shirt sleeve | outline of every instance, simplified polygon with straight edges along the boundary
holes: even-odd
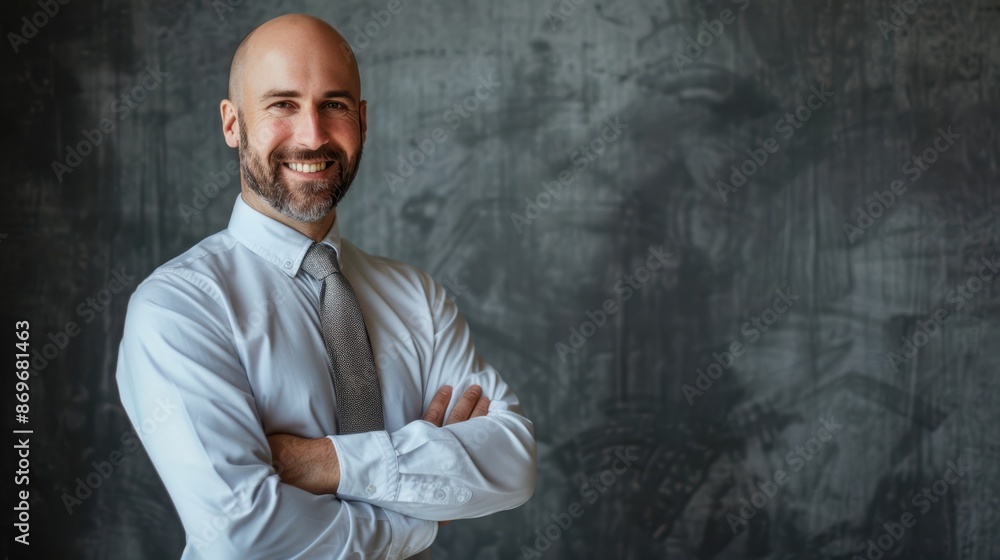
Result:
[[[436,537],[438,524],[389,511],[367,503],[344,501],[332,495],[315,495],[280,481],[271,463],[271,455],[249,382],[236,352],[230,322],[217,289],[209,280],[189,272],[186,276],[164,271],[144,281],[130,299],[119,354],[116,377],[124,407],[180,515],[188,539],[185,556],[216,558],[404,558],[426,549]]]
[[[517,397],[493,367],[486,364],[476,350],[468,325],[442,287],[431,279],[430,304],[426,320],[433,330],[433,353],[423,380],[424,401],[421,410],[426,410],[441,385],[450,385],[455,389],[445,417],[450,414],[458,397],[471,385],[478,384],[491,401],[488,415],[441,427],[419,419],[392,433],[384,431],[330,436],[337,451],[341,477],[337,495],[345,499],[361,501],[407,515],[430,520],[447,520],[479,517],[520,506],[533,495],[536,475],[536,446],[532,424],[526,417]]]

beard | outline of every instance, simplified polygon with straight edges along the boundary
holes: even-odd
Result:
[[[278,212],[299,222],[314,222],[323,218],[343,199],[355,177],[363,150],[361,145],[355,157],[349,159],[343,150],[336,149],[327,144],[315,151],[278,148],[271,153],[266,163],[249,144],[246,124],[241,111],[238,111],[240,142],[238,150],[241,172],[248,186]],[[329,162],[328,166],[336,166],[332,177],[321,179],[297,181],[295,186],[291,186],[282,177],[283,161],[321,160]]]

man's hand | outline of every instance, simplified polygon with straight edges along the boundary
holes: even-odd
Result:
[[[272,463],[283,482],[315,494],[335,494],[339,485],[340,470],[335,448],[332,442],[326,437],[313,439],[286,434],[276,434],[267,437],[272,454]],[[490,400],[482,395],[481,386],[473,385],[463,395],[444,424],[452,424],[487,414]],[[423,419],[441,428],[443,416],[452,397],[452,387],[444,385],[432,400]]]
[[[334,444],[326,437],[314,439],[285,434],[278,434],[267,437],[272,454],[272,463],[283,482],[315,494],[335,494],[339,485],[340,470]]]
[[[444,424],[452,424],[487,414],[490,402],[489,398],[482,396],[482,390],[480,386],[473,384],[463,395]],[[453,388],[445,384],[433,398],[423,418],[423,419],[441,428],[444,414],[451,399]]]
[[[488,397],[482,396],[482,390],[480,386],[473,384],[463,395],[453,410],[446,423],[451,424],[486,415],[488,411],[490,401]],[[451,399],[453,390],[451,386],[445,385],[436,394],[424,415],[423,419],[441,428],[444,414]],[[450,521],[441,521],[438,526],[443,526],[452,522]]]

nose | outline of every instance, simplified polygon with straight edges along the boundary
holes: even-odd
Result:
[[[295,142],[308,150],[317,150],[321,146],[329,142],[329,136],[324,128],[322,119],[318,112],[314,107],[300,111],[296,118],[295,133]]]

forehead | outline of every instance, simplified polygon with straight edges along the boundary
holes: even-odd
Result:
[[[303,37],[290,37],[286,35],[283,41],[273,41],[250,49],[246,59],[243,85],[244,93],[251,99],[255,99],[265,92],[273,90],[295,90],[306,96],[319,96],[324,92],[332,90],[349,90],[358,100],[360,86],[356,68],[350,54],[341,47],[340,42],[330,39],[310,42]]]

